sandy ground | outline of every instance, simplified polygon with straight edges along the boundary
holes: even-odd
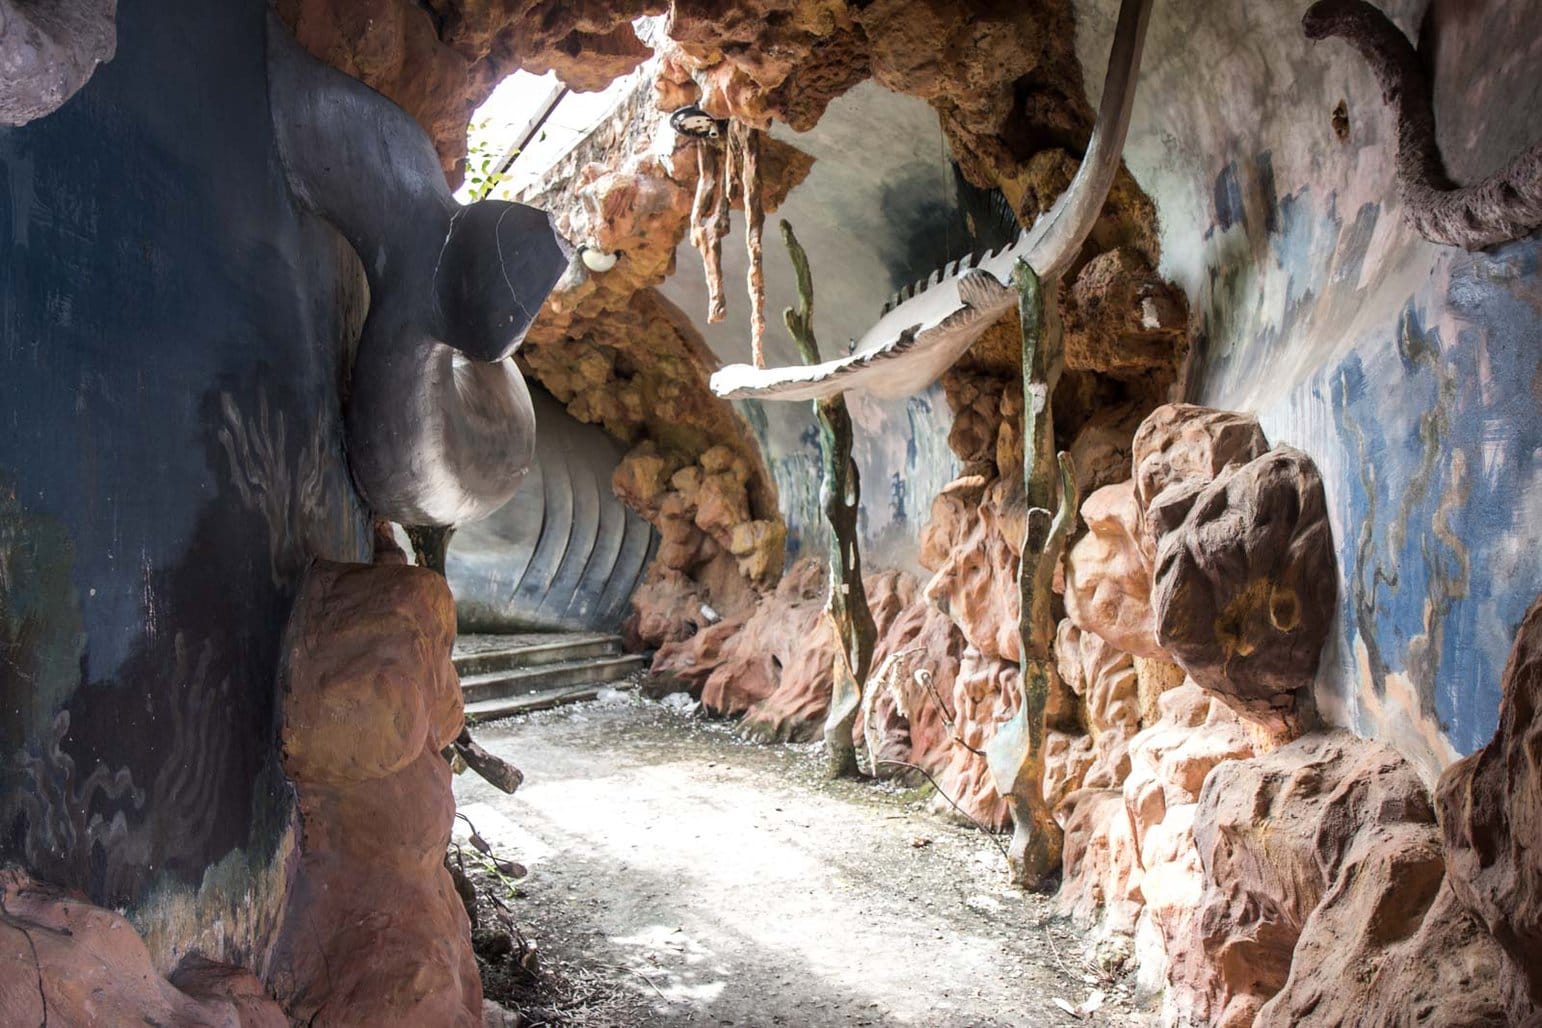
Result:
[[[522,932],[538,941],[544,971],[585,975],[611,997],[574,1020],[585,1025],[881,1026],[1018,1026],[1146,1023],[1125,982],[1107,980],[1081,959],[1084,941],[1074,927],[1054,915],[1052,901],[1009,888],[1002,854],[982,832],[955,827],[924,811],[917,796],[869,783],[823,781],[815,747],[753,745],[734,738],[730,724],[706,721],[630,694],[611,693],[597,701],[477,728],[479,742],[523,769],[527,780],[516,796],[504,796],[470,774],[455,780],[460,810],[499,854],[529,867],[511,910]],[[1107,997],[1096,1011],[1078,1019],[1058,1008],[1056,997],[1078,1007],[1099,990]]]

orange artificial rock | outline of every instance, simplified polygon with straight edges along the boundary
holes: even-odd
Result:
[[[634,69],[652,54],[637,37],[630,22],[639,15],[662,12],[664,4],[651,0],[575,4],[550,0],[533,4],[525,0],[431,0],[278,0],[276,10],[308,52],[386,95],[417,120],[433,141],[450,180],[458,185],[466,149],[466,126],[473,112],[503,78],[521,68],[538,75],[550,69],[576,91],[595,91]]]
[[[1143,961],[1161,966],[1193,914],[1203,887],[1202,870],[1193,835],[1195,812],[1206,779],[1216,767],[1254,755],[1252,737],[1243,721],[1227,706],[1190,682],[1159,697],[1157,722],[1133,736],[1128,745],[1131,769],[1123,784],[1124,804],[1141,873],[1140,888],[1144,904],[1137,927],[1137,944],[1145,950]],[[1158,972],[1158,968],[1146,968],[1145,976]]]
[[[1120,790],[1087,788],[1069,794],[1056,809],[1056,818],[1064,832],[1062,853],[1063,883],[1056,899],[1060,910],[1085,926],[1098,921],[1112,932],[1133,933],[1142,903],[1139,885],[1141,876],[1136,847]]]
[[[1158,702],[1163,694],[1183,685],[1187,679],[1183,669],[1165,658],[1150,658],[1134,657],[1133,664],[1136,672],[1141,726],[1146,728],[1156,723],[1162,717]]]
[[[281,685],[283,762],[297,793],[302,836],[283,923],[272,957],[270,981],[294,1017],[315,1025],[480,1025],[481,984],[471,947],[469,919],[443,862],[454,815],[449,766],[439,753],[462,729],[461,693],[450,655],[455,633],[455,604],[442,577],[423,568],[399,565],[349,565],[319,561],[307,572],[286,633]]]
[[[1202,889],[1202,874],[1191,828],[1205,776],[1225,761],[1252,756],[1249,735],[1241,720],[1228,708],[1191,683],[1162,696],[1160,718],[1152,725],[1125,739],[1135,717],[1136,695],[1128,656],[1113,651],[1100,640],[1063,622],[1057,649],[1068,679],[1086,689],[1089,673],[1113,699],[1106,705],[1110,747],[1123,753],[1130,769],[1119,788],[1084,788],[1063,799],[1055,814],[1066,835],[1059,907],[1085,925],[1095,923],[1105,932],[1134,937],[1142,964],[1142,982],[1161,986],[1168,939],[1188,923]]]
[[[1164,653],[1156,638],[1151,602],[1151,569],[1138,543],[1139,511],[1132,482],[1127,481],[1100,489],[1084,500],[1080,512],[1088,530],[1067,554],[1065,564],[1065,604],[1068,617],[1082,630],[1094,633],[1121,651],[1140,657],[1161,657]]]
[[[805,558],[790,568],[773,594],[765,596],[721,649],[715,666],[705,681],[701,702],[709,709],[722,714],[743,714],[759,707],[747,721],[755,721],[752,731],[779,739],[805,741],[816,736],[828,706],[835,639],[822,620],[825,592],[825,568],[817,558]]]
[[[1073,792],[1084,787],[1089,773],[1098,759],[1092,738],[1086,734],[1048,729],[1045,735],[1044,749],[1043,794],[1046,804],[1052,809]]]
[[[1128,775],[1130,764],[1128,745],[1141,728],[1137,675],[1130,655],[1116,649],[1096,635],[1081,630],[1068,618],[1058,625],[1056,641],[1056,659],[1061,681],[1080,698],[1089,739],[1095,759],[1088,769],[1085,785],[1098,788],[1118,788]]]
[[[1439,842],[1432,827],[1404,825],[1379,838],[1368,833],[1357,837],[1334,886],[1308,919],[1294,950],[1290,975],[1282,989],[1258,1011],[1255,1028],[1336,1028],[1343,1025],[1389,1025],[1424,1024],[1458,1028],[1535,1024],[1540,1011],[1524,1000],[1518,1007],[1507,1001],[1502,983],[1507,971],[1504,953],[1479,920],[1458,901],[1448,881],[1443,879]]]
[[[1130,404],[1109,407],[1099,404],[1077,430],[1069,451],[1075,469],[1079,494],[1083,497],[1089,497],[1102,488],[1128,480],[1131,474],[1134,433],[1140,421],[1141,406]]]
[[[971,513],[966,501],[956,502],[956,519],[945,514],[923,542],[923,556],[941,559],[926,589],[926,599],[951,616],[973,648],[993,659],[1015,662],[1021,658],[1021,639],[1018,621],[1018,595],[1017,573],[1026,509],[1020,485],[1011,480],[998,479],[986,487],[977,508]],[[945,503],[943,510],[953,513]]]
[[[287,1028],[290,1020],[249,971],[196,960],[189,961],[172,984],[155,972],[146,944],[123,915],[95,906],[80,896],[31,879],[25,872],[12,868],[0,873],[0,1012],[6,1025],[116,1026],[131,1025],[216,1026],[220,1028]]]

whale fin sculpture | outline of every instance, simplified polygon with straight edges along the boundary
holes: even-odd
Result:
[[[451,194],[432,146],[419,124],[387,98],[309,56],[270,12],[267,51],[271,113],[286,179],[300,202],[339,229],[364,264],[371,304],[358,345],[345,420],[349,464],[355,484],[373,513],[401,524],[424,526],[458,525],[487,516],[513,497],[534,456],[534,413],[524,379],[510,360],[555,283],[568,268],[570,252],[544,212],[522,204],[485,200],[462,207]]]
[[[761,369],[741,364],[724,366],[711,377],[711,387],[719,397],[806,401],[856,389],[891,398],[913,394],[934,382],[997,320],[1014,306],[1016,294],[1006,285],[1016,260],[1025,260],[1044,281],[1055,281],[1069,268],[1094,224],[1118,170],[1130,118],[1143,43],[1153,0],[1122,0],[1097,120],[1087,153],[1071,183],[1055,204],[1012,244],[964,269],[962,261],[933,276],[937,280],[890,308],[856,344],[851,355],[812,366]]]

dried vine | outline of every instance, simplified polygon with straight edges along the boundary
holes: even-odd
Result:
[[[727,152],[720,154],[719,147],[704,139],[696,145],[698,176],[690,223],[690,238],[703,260],[708,291],[708,323],[721,322],[726,316],[726,305],[722,277],[722,244],[730,224],[728,209],[731,186],[728,169],[732,165]]]
[[[825,614],[840,644],[835,657],[831,701],[823,732],[828,765],[831,776],[855,775],[858,770],[852,732],[861,702],[861,691],[870,671],[876,628],[865,595],[857,537],[860,477],[851,455],[854,430],[842,393],[813,403],[820,428],[820,442],[823,470],[821,489],[822,506],[831,528],[828,596]],[[800,306],[784,310],[784,321],[805,363],[816,364],[821,361],[813,327],[813,284],[807,256],[786,219],[779,223],[795,272]]]
[[[1016,716],[1002,725],[986,748],[989,769],[998,793],[1006,799],[1015,824],[1009,860],[1014,883],[1037,888],[1059,864],[1063,836],[1043,796],[1045,708],[1058,677],[1053,654],[1054,628],[1052,579],[1074,519],[1078,498],[1073,465],[1068,454],[1055,455],[1051,399],[1062,367],[1062,344],[1053,283],[1046,286],[1026,262],[1016,263],[1011,282],[1018,291],[1022,338],[1024,481],[1028,512],[1019,572],[1021,656],[1021,700]],[[1055,502],[1055,468],[1059,471],[1059,501],[1053,518],[1050,509]]]

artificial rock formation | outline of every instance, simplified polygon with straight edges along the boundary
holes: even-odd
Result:
[[[155,971],[144,942],[126,918],[75,895],[32,879],[17,869],[0,870],[0,1014],[7,1025],[138,1025],[207,1026],[211,1028],[286,1028],[291,1022],[249,971],[189,958],[168,981]]]
[[[1251,1024],[1260,1006],[1282,987],[1290,971],[1293,951],[1306,921],[1336,879],[1344,860],[1361,834],[1389,841],[1411,824],[1431,833],[1435,819],[1425,790],[1413,768],[1387,747],[1363,744],[1344,733],[1315,735],[1249,761],[1235,761],[1217,768],[1202,795],[1194,832],[1205,871],[1205,885],[1190,937],[1177,939],[1172,970],[1173,1000],[1180,1009],[1207,1024]],[[1439,881],[1439,852],[1420,851],[1434,866],[1428,871]]]
[[[777,508],[776,489],[752,433],[730,405],[712,395],[706,381],[716,361],[688,317],[655,289],[674,270],[675,252],[691,227],[700,176],[708,166],[697,155],[714,144],[678,136],[654,106],[653,90],[639,86],[609,120],[557,165],[533,200],[557,212],[557,228],[570,240],[621,256],[610,271],[592,274],[576,263],[548,300],[520,354],[521,364],[581,421],[597,424],[632,447],[614,481],[619,497],[658,528],[664,538],[655,567],[679,571],[703,586],[714,607],[730,605],[716,577],[699,570],[720,552],[729,552],[744,578],[763,590],[774,586],[784,564],[785,526]],[[812,160],[791,146],[767,138],[759,141],[761,203],[772,212],[810,169]],[[744,206],[743,192],[722,191],[722,226],[730,208]],[[706,488],[699,498],[692,488],[698,481]]]
[[[1154,566],[1160,536],[1181,524],[1199,490],[1210,484],[1225,467],[1248,462],[1268,450],[1268,443],[1254,416],[1188,404],[1163,404],[1149,414],[1136,431],[1133,444],[1133,481],[1141,522],[1141,546]]]
[[[598,90],[642,63],[652,53],[636,36],[631,23],[639,15],[662,13],[663,3],[635,2],[575,4],[513,0],[474,3],[458,0],[280,0],[275,9],[309,52],[384,94],[416,119],[433,140],[447,177],[458,184],[466,151],[466,127],[473,111],[503,78],[522,68],[538,75],[552,69],[567,86],[580,91]]]
[[[1122,0],[1096,125],[1080,168],[1049,211],[1010,246],[974,260],[955,261],[900,296],[853,346],[850,354],[813,367],[766,368],[733,364],[713,374],[713,390],[720,396],[790,400],[820,398],[856,389],[885,397],[904,397],[933,384],[1013,306],[1021,268],[1028,268],[1056,290],[1060,279],[1079,262],[1083,245],[1094,228],[1118,172],[1151,5],[1150,0]],[[980,37],[976,34],[969,45],[977,49]]]
[[[1134,441],[1134,499],[1139,520],[1140,546],[1154,569],[1150,601],[1157,646],[1201,685],[1227,698],[1274,734],[1285,737],[1300,733],[1295,692],[1312,683],[1338,595],[1336,560],[1321,479],[1310,457],[1286,446],[1270,449],[1254,418],[1185,404],[1169,404],[1155,410],[1140,427]],[[1136,609],[1125,603],[1115,610]]]
[[[1129,737],[1128,710],[1096,737],[1113,733],[1102,745],[1120,755],[1108,778],[1093,779],[1061,801],[1056,814],[1065,832],[1064,881],[1058,898],[1061,909],[1086,925],[1096,923],[1101,932],[1129,936],[1141,929],[1155,940],[1155,964],[1165,960],[1165,938],[1189,913],[1199,892],[1200,871],[1192,837],[1193,815],[1205,777],[1220,762],[1253,754],[1247,732],[1229,709],[1190,683],[1161,696],[1159,718]],[[1087,644],[1089,637],[1069,631],[1062,638]],[[1122,687],[1115,662],[1113,690]]]
[[[316,1025],[481,1025],[481,983],[471,946],[469,918],[443,862],[454,816],[449,766],[439,752],[459,735],[463,722],[460,682],[449,660],[455,633],[454,602],[442,577],[425,569],[393,563],[365,566],[318,562],[307,574],[288,626],[282,682],[282,751],[285,770],[296,786],[301,828],[298,860],[272,962],[271,983],[294,1017]]]
[[[1080,701],[1085,734],[1093,758],[1081,780],[1086,787],[1117,788],[1124,782],[1130,771],[1129,743],[1141,729],[1138,676],[1131,655],[1117,649],[1095,634],[1081,630],[1069,619],[1060,621],[1056,638],[1056,659],[1061,680]]]
[[[1332,732],[1313,734],[1264,755],[1219,765],[1206,781],[1193,824],[1203,871],[1203,887],[1193,913],[1170,943],[1168,1004],[1180,1017],[1216,1025],[1480,1024],[1523,1023],[1531,1004],[1507,1007],[1498,973],[1503,958],[1494,939],[1452,898],[1431,798],[1412,766],[1388,747]]]
[[[1182,292],[1158,276],[1143,253],[1131,246],[1104,252],[1086,264],[1064,292],[1065,362],[1067,369],[1097,371],[1127,377],[1154,374],[1161,376],[1174,366],[1177,351],[1181,348],[1188,321],[1187,300]]]
[[[1288,447],[1279,447],[1244,465],[1226,470],[1197,495],[1183,524],[1161,538],[1152,595],[1157,639],[1167,653],[1201,685],[1227,696],[1269,723],[1294,717],[1294,693],[1312,681],[1334,611],[1337,592],[1336,560],[1321,479],[1309,456]]]
[[[1139,508],[1135,499],[1133,482],[1127,481],[1100,489],[1083,503],[1080,514],[1088,530],[1067,554],[1065,565],[1065,604],[1068,617],[1081,629],[1094,633],[1113,646],[1132,655],[1158,658],[1165,653],[1157,641],[1151,603],[1151,568],[1139,544]]]
[[[19,126],[47,115],[58,109],[85,84],[100,63],[111,60],[116,50],[115,0],[58,0],[48,3],[35,3],[24,0],[0,0],[0,125]]]
[[[1491,743],[1448,768],[1439,781],[1438,800],[1452,888],[1462,905],[1480,920],[1506,954],[1502,977],[1511,1013],[1542,1007],[1542,808],[1542,602],[1532,605],[1521,625],[1503,677],[1499,727]]]

